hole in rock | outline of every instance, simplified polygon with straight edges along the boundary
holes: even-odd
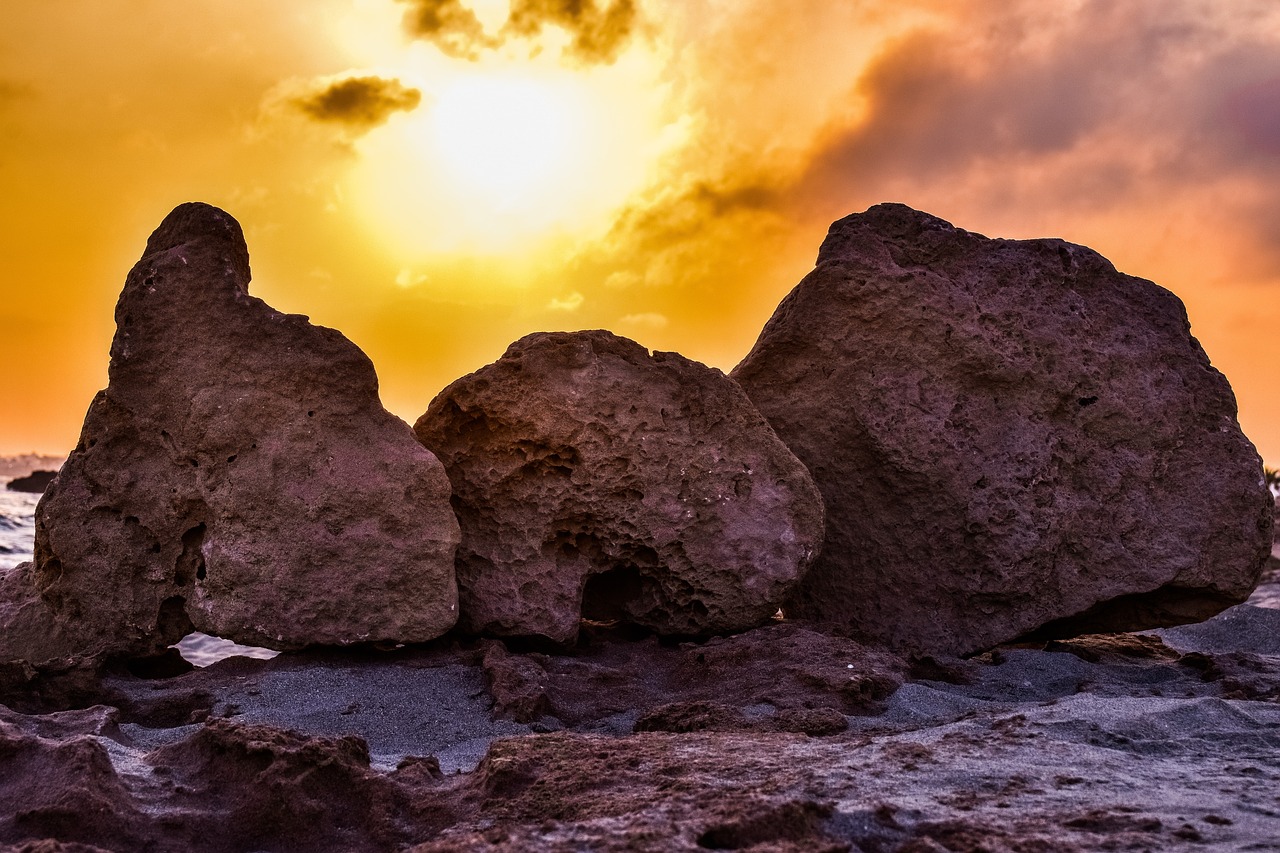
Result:
[[[515,448],[526,460],[521,470],[536,475],[557,475],[570,476],[581,461],[578,452],[573,446],[552,446],[541,442],[529,440],[518,440]]]
[[[161,603],[157,617],[157,631],[160,637],[182,637],[194,630],[194,626],[187,614],[185,606],[185,597],[178,595],[167,598]]]
[[[1078,398],[1078,403],[1080,407],[1086,407],[1097,402],[1099,398],[1096,396],[1091,396]]]
[[[167,648],[163,653],[146,657],[131,659],[125,662],[125,669],[133,676],[143,679],[162,679],[175,677],[192,671],[193,667],[191,663],[187,661],[173,648]]]
[[[641,596],[645,583],[644,578],[636,567],[629,565],[621,565],[607,571],[589,576],[583,590],[581,612],[582,618],[597,622],[624,621],[629,618],[628,604]]]
[[[186,531],[182,537],[182,550],[175,563],[174,582],[176,586],[185,586],[195,580],[204,580],[207,574],[205,562],[202,552],[202,548],[206,527],[203,522]]]
[[[1236,600],[1208,589],[1190,589],[1167,585],[1151,592],[1123,595],[1097,603],[1080,613],[1049,622],[1018,638],[1015,642],[1039,642],[1068,639],[1085,634],[1108,633],[1174,626],[1200,622],[1235,604]]]

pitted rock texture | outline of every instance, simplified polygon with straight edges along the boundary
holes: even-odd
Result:
[[[1258,454],[1237,426],[1235,396],[1192,336],[1182,302],[1151,282],[1122,274],[1094,251],[1058,240],[992,240],[904,206],[884,204],[834,223],[813,270],[781,303],[750,353],[731,374],[813,475],[827,503],[827,534],[821,556],[785,608],[789,615],[840,622],[864,638],[915,651],[964,654],[1037,631],[1044,636],[1140,629],[1203,619],[1250,595],[1270,545],[1271,513]]]
[[[246,292],[250,276],[248,254],[239,225],[229,214],[204,204],[184,204],[175,209],[152,235],[117,304],[108,386],[91,403],[80,441],[37,507],[34,584],[55,625],[85,657],[144,654],[172,643],[192,629],[248,644],[278,648],[385,640],[424,641],[444,633],[457,620],[453,557],[459,534],[444,468],[378,400],[376,376],[368,357],[337,331],[311,325],[304,316],[282,314]]]
[[[673,353],[655,353],[606,331],[532,334],[513,344],[500,360],[452,384],[436,398],[414,428],[421,442],[439,457],[448,471],[463,535],[458,554],[461,626],[471,632],[501,636],[537,636],[568,643],[577,635],[580,618],[627,621],[666,635],[705,635],[742,630],[766,622],[811,561],[822,539],[822,501],[807,472],[774,434],[737,385],[720,372]]]

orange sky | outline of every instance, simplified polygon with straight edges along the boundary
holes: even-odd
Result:
[[[64,0],[10,5],[0,37],[0,251],[5,299],[0,304],[0,453],[69,451],[93,392],[104,385],[114,302],[149,233],[176,203],[197,199],[224,207],[244,224],[256,276],[250,290],[276,307],[342,330],[374,359],[387,406],[411,422],[447,382],[496,358],[510,341],[535,330],[607,327],[657,349],[672,349],[727,370],[746,352],[781,297],[809,270],[830,221],[883,200],[901,201],[992,237],[1061,237],[1096,248],[1124,271],[1158,281],[1186,301],[1194,332],[1237,391],[1244,429],[1272,465],[1280,464],[1280,389],[1272,371],[1280,323],[1280,5],[1271,0],[1163,0],[1156,2],[1005,0],[575,0]]]

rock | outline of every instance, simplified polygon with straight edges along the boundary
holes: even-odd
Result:
[[[366,743],[355,735],[336,738],[308,736],[268,726],[243,725],[223,720],[211,720],[187,739],[162,747],[147,757],[148,762],[163,769],[174,785],[173,806],[180,806],[183,830],[199,850],[198,838],[219,838],[222,850],[274,849],[375,851],[401,849],[408,839],[406,813],[412,809],[403,793],[387,776],[371,771]]]
[[[80,706],[87,695],[99,687],[95,662],[86,659],[78,639],[68,633],[76,627],[66,622],[56,622],[35,588],[33,563],[25,562],[0,576],[0,702],[21,710],[59,709]]]
[[[830,822],[835,810],[830,802],[817,802],[795,782],[797,776],[822,772],[815,767],[780,768],[777,757],[807,740],[804,736],[703,732],[687,734],[648,732],[620,738],[559,733],[496,741],[467,783],[467,800],[476,810],[438,839],[410,850],[419,853],[484,849],[505,851],[626,850],[696,851],[706,849],[830,853],[859,849],[834,834],[843,828]]]
[[[822,536],[822,502],[805,469],[781,443],[738,387],[718,371],[671,353],[650,353],[638,344],[604,331],[532,334],[513,344],[500,360],[448,386],[414,426],[419,440],[446,464],[463,533],[457,561],[462,629],[487,635],[543,637],[564,644],[577,637],[580,619],[626,621],[665,635],[705,635],[743,630],[765,622],[811,561]]]
[[[137,830],[144,817],[113,767],[108,750],[87,731],[81,736],[50,731],[50,722],[41,718],[24,718],[0,707],[0,843],[16,843],[51,838],[76,846],[44,849],[81,849],[80,844],[106,845],[109,850],[144,849],[144,833]]]
[[[26,476],[13,479],[7,485],[7,490],[20,492],[42,494],[56,475],[57,471],[37,470]]]
[[[387,850],[630,851],[769,850],[1156,850],[1241,849],[1280,835],[1274,801],[1280,776],[1274,758],[1280,746],[1280,612],[1243,605],[1199,625],[1160,631],[1166,641],[1120,634],[1006,648],[964,660],[916,661],[924,679],[903,684],[887,701],[852,712],[834,695],[843,672],[862,679],[869,662],[893,656],[789,622],[697,644],[621,639],[622,631],[588,627],[572,651],[557,655],[512,651],[514,641],[440,642],[391,651],[321,648],[268,660],[235,658],[168,680],[106,677],[101,704],[69,713],[29,716],[0,709],[0,849],[83,850],[89,842],[110,850],[209,853],[257,850],[376,851]],[[522,734],[489,722],[480,669],[534,661],[553,714],[574,696],[582,720],[552,734]],[[199,692],[219,708],[204,726],[171,712],[182,694],[194,708]],[[618,701],[633,711],[603,727],[596,712]],[[363,706],[351,716],[342,709],[354,692]],[[459,767],[458,749],[473,751],[475,761]]]
[[[753,722],[747,718],[742,709],[712,701],[697,700],[671,703],[654,708],[641,716],[633,726],[636,733],[660,731],[678,733],[705,731],[748,731],[754,728]]]
[[[678,709],[677,720],[688,709],[731,708],[729,719],[737,719],[753,708],[755,728],[794,731],[805,724],[787,715],[811,709],[840,717],[875,713],[902,684],[909,666],[906,660],[882,650],[868,648],[846,638],[820,633],[798,623],[779,623],[730,636],[672,646],[652,637],[640,642],[587,634],[570,655],[508,652],[500,641],[489,641],[482,662],[495,714],[528,723],[553,718],[568,726],[610,729],[610,721],[634,714],[633,721],[665,706]],[[657,719],[673,719],[670,709]]]
[[[482,663],[488,691],[494,702],[493,712],[495,716],[522,722],[532,722],[546,715],[551,710],[546,691],[547,673],[537,660],[524,656],[510,654],[500,640],[484,641]]]
[[[833,224],[814,269],[782,302],[752,350],[731,374],[814,476],[827,505],[826,539],[821,556],[785,608],[788,614],[844,624],[865,639],[912,651],[966,654],[1034,632],[1043,637],[1130,630],[1201,620],[1245,598],[1256,583],[1271,537],[1271,512],[1258,455],[1238,427],[1232,390],[1190,334],[1184,307],[1174,295],[1150,282],[1119,273],[1097,252],[1058,240],[990,240],[901,205],[879,205]]]
[[[314,644],[428,640],[451,628],[457,615],[452,556],[460,534],[448,504],[449,484],[438,460],[416,443],[408,427],[380,406],[374,369],[363,353],[337,331],[311,325],[304,316],[281,314],[245,291],[250,278],[248,254],[238,223],[225,212],[199,203],[177,207],[150,238],[118,301],[108,387],[92,401],[78,445],[37,507],[34,582],[56,629],[70,636],[86,658],[145,654],[163,649],[193,629],[251,645],[288,649]]]

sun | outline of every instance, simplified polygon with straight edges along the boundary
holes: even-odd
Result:
[[[569,36],[554,27],[543,33],[534,50],[523,39],[465,61],[449,56],[420,40],[405,40],[399,34],[404,5],[390,0],[358,0],[332,13],[331,32],[353,71],[393,79],[422,93],[418,109],[399,114],[350,143],[333,192],[332,210],[350,215],[389,259],[404,269],[478,257],[490,262],[500,256],[520,268],[561,257],[590,240],[605,236],[629,201],[654,184],[669,156],[687,143],[691,117],[668,75],[668,47],[658,40],[638,40],[612,62],[585,66],[563,61]],[[498,31],[510,13],[507,0],[474,0],[468,3],[489,33]]]
[[[460,193],[474,193],[476,201],[496,210],[530,209],[547,201],[556,186],[572,179],[573,165],[589,153],[584,150],[589,131],[587,109],[581,97],[571,90],[517,78],[471,78],[457,81],[440,92],[426,121],[429,143],[426,148],[437,157],[442,172]]]
[[[516,257],[540,246],[560,245],[607,231],[615,212],[654,175],[658,160],[671,143],[663,89],[654,80],[656,65],[643,54],[597,70],[567,69],[551,62],[498,57],[486,62],[459,64],[415,55],[404,58],[404,65],[384,72],[422,91],[422,106],[410,114],[401,114],[355,142],[355,158],[342,190],[379,243],[402,264],[424,262],[444,254]]]

